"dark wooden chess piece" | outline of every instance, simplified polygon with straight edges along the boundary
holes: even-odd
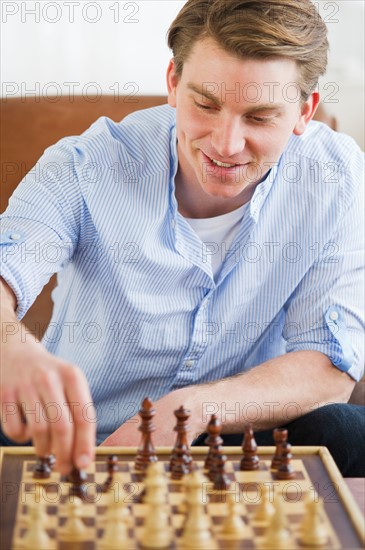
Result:
[[[291,451],[291,447],[290,443],[283,443],[282,446],[281,464],[278,469],[276,473],[276,478],[282,480],[287,480],[295,478],[295,473],[290,463],[292,456]]]
[[[187,438],[188,428],[187,422],[190,416],[190,412],[182,406],[177,410],[174,413],[177,419],[177,423],[174,429],[177,433],[176,443],[175,444],[170,461],[171,478],[178,480],[182,478],[182,476],[191,472],[193,463]]]
[[[221,430],[222,428],[221,423],[217,416],[213,414],[210,421],[207,426],[208,437],[205,439],[205,443],[209,446],[209,450],[207,456],[205,460],[204,468],[211,472],[212,468],[212,464],[214,453],[215,448],[221,448],[223,440],[220,436]]]
[[[118,461],[118,457],[115,455],[109,455],[107,461],[107,470],[108,474],[106,479],[101,488],[102,492],[106,492],[109,490],[113,483],[114,477],[114,473],[118,471],[119,470]]]
[[[277,428],[273,430],[273,436],[276,446],[275,454],[272,460],[271,467],[273,469],[278,469],[281,464],[282,453],[282,449],[283,445],[287,442],[288,433],[287,429],[281,428]]]
[[[68,482],[70,482],[70,486],[69,493],[70,497],[76,496],[77,497],[84,501],[89,500],[87,496],[87,472],[78,469],[74,466],[70,473],[67,477]]]
[[[155,414],[152,401],[146,397],[143,401],[139,414],[141,418],[141,424],[138,429],[142,434],[141,446],[138,449],[135,460],[135,469],[140,472],[144,472],[146,469],[149,463],[154,462],[158,460],[152,441],[151,433],[156,430],[152,420]]]
[[[240,471],[251,470],[255,470],[259,468],[259,458],[257,455],[257,447],[251,424],[246,424],[244,434],[244,439],[242,445],[244,455],[240,462]]]
[[[49,463],[49,459],[47,456],[43,457],[38,456],[37,459],[36,465],[33,471],[33,478],[36,479],[46,479],[50,477],[52,472],[52,468]]]
[[[212,467],[211,478],[214,484],[214,490],[227,490],[231,484],[231,481],[228,476],[225,470],[225,465],[227,460],[227,456],[221,452],[221,448],[217,448],[215,451],[215,456],[213,456]]]

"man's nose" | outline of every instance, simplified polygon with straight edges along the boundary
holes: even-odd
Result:
[[[229,158],[240,153],[244,150],[246,141],[244,135],[242,121],[237,119],[229,118],[219,122],[212,133],[211,142],[214,149],[219,155],[222,160],[229,160]]]

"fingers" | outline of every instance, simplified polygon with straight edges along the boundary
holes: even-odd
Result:
[[[45,456],[53,452],[56,456],[56,468],[62,474],[67,474],[74,465],[81,469],[87,467],[94,457],[96,424],[95,412],[86,379],[80,369],[72,365],[59,360],[47,353],[42,359],[42,367],[29,367],[29,371],[23,371],[22,376],[12,379],[11,383],[3,385],[1,389],[1,420],[4,433],[11,439],[19,443],[32,439],[36,452],[40,456]],[[49,364],[44,367],[44,361]]]
[[[81,370],[77,368],[65,369],[63,374],[66,384],[67,390],[66,397],[74,428],[73,450],[72,457],[73,464],[78,468],[82,469],[87,467],[94,458],[95,450],[96,414],[87,382]]]
[[[17,395],[12,391],[7,391],[4,389],[1,396],[1,429],[6,436],[17,443],[26,443],[30,439],[28,427],[24,418],[21,407],[18,403]]]

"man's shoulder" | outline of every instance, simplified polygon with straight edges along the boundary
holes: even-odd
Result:
[[[336,163],[336,166],[340,169],[346,170],[353,157],[361,157],[363,154],[355,141],[349,136],[333,130],[323,123],[316,121],[311,121],[306,130],[301,136],[292,135],[284,154],[291,156],[301,157],[302,162],[308,161],[313,164],[315,162],[321,164]]]
[[[49,151],[54,154],[55,149],[67,151],[72,154],[79,166],[86,163],[95,162],[109,166],[116,162],[123,163],[134,162],[148,167],[153,165],[153,170],[161,170],[169,166],[169,145],[171,138],[171,131],[175,124],[175,110],[168,105],[163,105],[147,109],[138,110],[128,115],[119,122],[113,120],[105,116],[99,118],[85,131],[81,135],[65,137],[54,146],[49,147]]]

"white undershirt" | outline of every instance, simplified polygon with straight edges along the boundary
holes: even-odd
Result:
[[[239,229],[240,224],[245,212],[248,207],[249,203],[248,203],[233,211],[223,215],[211,218],[197,219],[185,218],[195,232],[201,240],[203,246],[202,250],[204,261],[211,263],[214,279],[218,275],[227,254]]]

